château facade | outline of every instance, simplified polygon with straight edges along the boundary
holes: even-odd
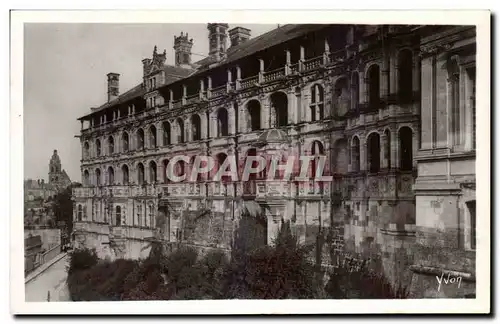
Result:
[[[159,53],[155,46],[152,57],[143,60],[143,81],[132,89],[120,95],[118,73],[108,73],[108,102],[81,117],[82,187],[73,189],[75,204],[75,244],[96,247],[100,256],[137,258],[147,256],[149,243],[155,234],[157,215],[167,219],[161,240],[166,244],[181,243],[204,249],[231,250],[235,229],[245,227],[253,230],[256,244],[271,244],[283,220],[290,221],[292,229],[303,243],[314,243],[325,229],[331,229],[329,239],[335,248],[380,259],[382,269],[391,279],[410,282],[414,276],[433,276],[425,269],[441,260],[430,260],[428,265],[417,264],[415,253],[436,244],[429,236],[429,205],[437,196],[460,201],[449,220],[447,230],[459,223],[458,231],[472,248],[473,221],[458,221],[476,194],[469,183],[475,183],[474,122],[473,79],[468,78],[475,65],[475,28],[466,26],[284,25],[255,38],[250,37],[251,31],[242,27],[229,28],[226,23],[207,24],[209,41],[208,57],[195,63],[191,59],[192,39],[182,33],[174,39],[175,58],[173,66],[167,64],[166,52]],[[249,181],[213,180],[212,174],[200,177],[195,181],[171,182],[166,173],[167,164],[177,155],[188,155],[191,161],[175,164],[175,174],[190,174],[195,156],[211,156],[221,166],[228,156],[234,156],[241,167],[249,156],[262,156],[269,162],[273,156],[312,156],[313,163],[307,173],[310,181],[267,179],[266,172],[251,177]],[[327,156],[326,173],[333,176],[332,182],[320,182],[315,177],[316,156]],[[456,166],[458,174],[444,173],[441,161]],[[325,248],[323,262],[327,265],[335,262]],[[443,221],[443,214],[435,214],[435,222]],[[472,255],[456,252],[471,262]],[[456,245],[453,251],[462,251],[465,247]]]

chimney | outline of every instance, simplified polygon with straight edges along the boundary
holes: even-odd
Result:
[[[226,32],[229,27],[228,24],[216,23],[210,23],[206,26],[209,31],[209,56],[213,57],[219,60],[225,55],[227,48],[227,34]]]
[[[115,99],[119,96],[119,78],[120,74],[116,73],[108,73],[107,75],[108,101],[109,102]]]
[[[239,45],[245,42],[250,39],[251,35],[251,30],[246,28],[240,27],[236,27],[230,30],[229,31],[229,35],[231,43],[231,47]]]
[[[184,35],[182,31],[179,37],[174,36],[174,40],[175,60],[175,65],[183,67],[190,67],[191,61],[191,51],[193,44],[193,39],[188,39],[188,32]]]

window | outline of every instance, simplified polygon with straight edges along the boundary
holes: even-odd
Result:
[[[253,131],[262,129],[261,128],[261,106],[259,101],[255,100],[251,100],[247,105],[247,109],[249,117],[250,129]]]
[[[178,133],[178,143],[184,143],[185,141],[184,124],[183,120],[180,118],[177,119]]]
[[[412,130],[408,127],[401,127],[399,131],[400,147],[400,169],[404,171],[411,171],[413,167],[413,159],[412,155],[413,145],[412,140],[413,134]]]
[[[83,156],[85,159],[90,157],[89,154],[89,143],[87,142],[85,142],[84,147],[84,152]]]
[[[313,142],[311,146],[311,154],[314,158],[311,162],[310,177],[314,180],[317,176],[320,177],[322,176],[316,172],[318,172],[318,167],[321,155],[322,156],[324,156],[324,151],[322,143],[318,141],[313,141]]]
[[[164,121],[162,126],[163,128],[163,146],[170,145],[171,143],[170,139],[171,137],[170,123],[166,121]]]
[[[101,156],[101,143],[99,139],[97,139],[96,142],[96,155],[97,157]]]
[[[89,173],[86,169],[84,172],[83,182],[85,186],[89,186],[90,185],[89,180],[90,180],[89,177],[90,179]]]
[[[370,110],[377,110],[380,105],[380,73],[378,65],[374,64],[369,68],[368,73],[368,102]]]
[[[107,172],[108,174],[108,185],[113,185],[114,183],[114,169],[111,167],[109,167]]]
[[[154,228],[154,206],[153,204],[149,204],[148,209],[148,217],[146,221],[150,224],[145,225],[152,228]]]
[[[137,167],[137,173],[138,171],[137,178],[138,184],[140,185],[144,184],[145,180],[144,175],[144,167],[142,163],[139,163]]]
[[[360,143],[359,139],[356,135],[352,140],[351,152],[352,156],[351,159],[352,171],[356,172],[360,171]]]
[[[378,133],[374,132],[374,133],[369,134],[367,143],[368,147],[368,162],[369,172],[372,173],[376,173],[380,171],[380,137]]]
[[[226,109],[224,108],[220,108],[217,113],[217,135],[218,137],[227,136],[228,134],[228,114]]]
[[[390,132],[387,128],[384,133],[385,135],[384,155],[384,158],[387,162],[387,169],[390,169],[391,167],[391,153],[390,149],[391,145],[391,137]]]
[[[351,104],[351,100],[349,91],[347,78],[342,77],[335,83],[334,92],[334,116],[344,116],[350,109]]]
[[[83,219],[85,219],[86,221],[87,217],[87,207],[85,204],[83,207]]]
[[[156,183],[157,181],[157,167],[155,162],[153,161],[151,161],[149,165],[149,170],[150,180],[149,178],[150,183]]]
[[[129,150],[129,136],[127,132],[124,132],[122,136],[122,140],[123,152],[128,152]]]
[[[314,121],[323,119],[324,95],[323,87],[319,85],[315,84],[311,89],[311,102],[310,107],[311,121]]]
[[[118,226],[122,225],[122,220],[121,215],[122,217],[121,210],[121,206],[116,206],[115,213],[115,225]]]
[[[128,184],[129,182],[129,170],[127,165],[123,165],[122,168],[122,178],[123,184]]]
[[[144,131],[141,129],[140,128],[137,132],[137,149],[139,150],[143,150],[144,148]]]
[[[101,173],[100,169],[96,169],[95,171],[96,179],[96,185],[99,186],[101,185]]]
[[[170,178],[169,179],[168,172],[169,171],[168,168],[169,160],[166,159],[162,161],[163,167],[163,179],[164,183],[168,183]]]
[[[288,125],[288,103],[287,96],[281,92],[277,92],[272,94],[270,98],[271,102],[272,110],[274,114],[274,127],[283,127]]]
[[[156,148],[157,146],[157,131],[155,126],[151,126],[149,132],[149,144],[151,148]]]
[[[198,114],[194,114],[191,119],[192,129],[192,139],[193,141],[197,141],[201,139],[201,120]]]
[[[141,203],[140,202],[137,206],[137,224],[140,228],[141,227],[143,226],[142,221],[143,214],[142,207],[143,207]]]
[[[109,136],[108,141],[108,148],[109,154],[113,154],[114,152],[114,138],[111,136]]]
[[[82,221],[82,217],[83,211],[82,205],[78,205],[77,217],[78,221]]]
[[[402,103],[409,103],[412,101],[413,85],[413,62],[412,52],[406,48],[405,50],[401,50],[398,54],[398,83],[399,101]]]

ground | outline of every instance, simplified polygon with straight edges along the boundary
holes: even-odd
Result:
[[[38,302],[47,301],[49,292],[50,292],[50,301],[70,301],[69,292],[66,285],[67,272],[66,268],[67,268],[68,257],[66,256],[61,259],[52,265],[46,270],[34,279],[29,282],[25,285],[25,300],[28,302]]]

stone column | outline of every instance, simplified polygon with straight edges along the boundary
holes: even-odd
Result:
[[[187,118],[184,123],[184,128],[185,134],[184,133],[185,138],[185,141],[188,142],[193,141],[192,126],[191,119],[189,118]]]
[[[210,114],[210,128],[211,136],[212,138],[216,138],[218,134],[217,119],[216,113],[217,112],[213,111]]]
[[[294,112],[294,123],[298,123],[302,120],[302,116],[300,116],[302,109],[301,110],[302,100],[302,89],[298,90],[300,91],[295,91],[294,94],[294,104],[292,105]]]
[[[360,154],[359,159],[360,171],[366,171],[367,169],[367,146],[366,137],[367,136],[363,135],[359,137],[360,141]]]
[[[295,109],[296,104],[295,99],[296,99],[294,93],[289,89],[287,89],[287,111],[288,119],[287,123],[290,124],[296,123],[295,122],[296,119],[295,114],[296,114]]]
[[[199,97],[200,99],[203,98],[205,89],[204,88],[204,80],[202,79],[200,79],[199,86],[200,86],[199,91]]]
[[[381,169],[389,168],[388,162],[389,162],[386,156],[386,149],[388,138],[384,131],[381,136],[381,146],[380,163]]]
[[[392,129],[390,130],[391,138],[391,167],[394,169],[399,169],[400,165],[399,160],[399,135],[396,129]]]
[[[269,98],[264,98],[266,99],[261,100],[261,124],[263,129],[267,129],[271,127],[270,120],[270,105]]]
[[[261,83],[264,81],[263,76],[264,70],[265,68],[264,61],[263,59],[259,59],[259,69],[258,82]]]
[[[236,122],[235,117],[236,119],[236,114],[235,109],[233,105],[230,105],[230,107],[228,107],[228,132],[231,136],[232,135],[236,134]]]
[[[389,93],[389,78],[390,78],[389,74],[389,70],[390,62],[388,62],[390,59],[385,54],[382,60],[380,79],[380,95],[383,100],[384,100],[388,97]]]
[[[390,73],[389,71],[390,76],[390,80],[389,82],[390,88],[389,90],[390,94],[397,94],[398,89],[397,82],[397,57],[391,51],[389,60],[390,66]]]
[[[367,102],[367,95],[366,82],[365,75],[364,71],[359,71],[359,103],[362,104],[366,104]]]

